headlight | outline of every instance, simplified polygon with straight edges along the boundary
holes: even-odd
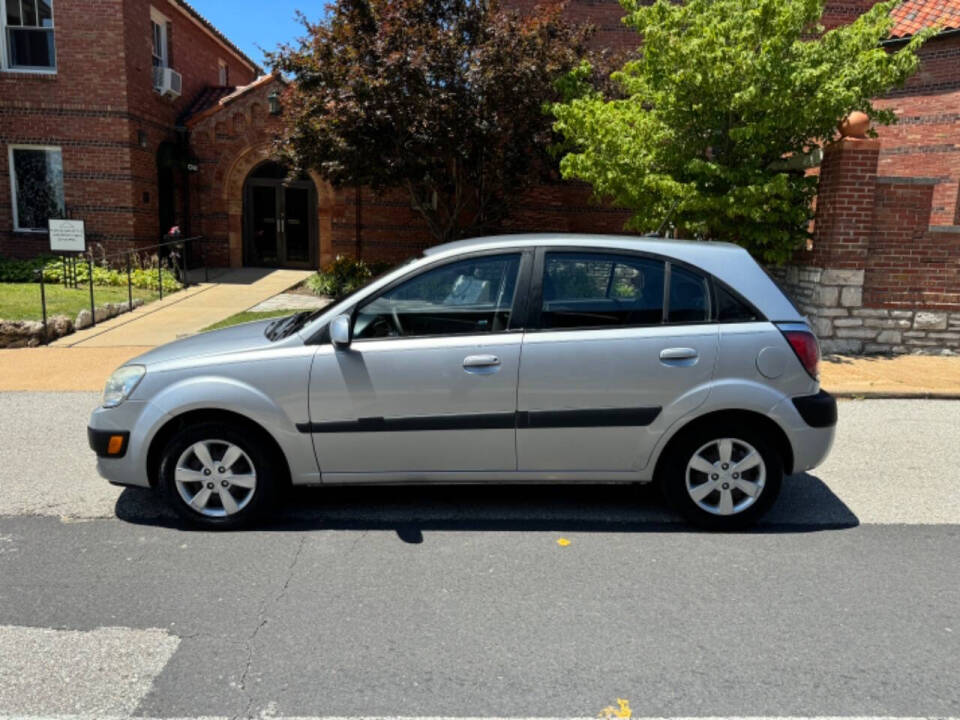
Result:
[[[106,408],[115,407],[124,401],[136,387],[146,372],[146,368],[142,365],[126,365],[116,370],[109,378],[104,389],[102,406]]]

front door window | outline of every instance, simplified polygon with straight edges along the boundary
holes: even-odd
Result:
[[[520,254],[477,257],[452,263],[427,271],[379,296],[359,309],[355,320],[354,337],[358,339],[401,336],[414,337],[500,332],[508,330],[520,263]]]

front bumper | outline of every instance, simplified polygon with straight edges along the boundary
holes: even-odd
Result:
[[[129,442],[129,431],[99,430],[88,426],[87,431],[89,445],[99,458],[122,458],[126,453]]]
[[[97,454],[97,471],[104,478],[114,485],[151,487],[147,472],[147,454],[150,442],[156,429],[164,420],[166,416],[144,401],[127,400],[113,408],[99,407],[92,412],[88,425],[88,438],[91,447]],[[118,435],[123,437],[122,452],[108,453],[110,438]]]

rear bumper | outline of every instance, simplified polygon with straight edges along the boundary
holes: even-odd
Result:
[[[815,395],[796,397],[792,399],[793,404],[807,425],[814,428],[834,427],[837,422],[837,404],[834,397],[825,391],[822,390]]]
[[[822,391],[814,395],[796,397],[782,400],[772,411],[771,415],[785,431],[793,450],[793,466],[789,469],[793,473],[799,473],[813,468],[822,463],[831,450],[835,436],[837,417],[836,401],[831,395]]]

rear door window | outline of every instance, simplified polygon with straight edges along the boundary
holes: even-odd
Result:
[[[606,327],[654,325],[662,323],[663,313],[664,262],[638,256],[601,253],[561,252],[549,252],[545,255],[540,325],[544,329]]]
[[[676,265],[671,265],[668,322],[673,323],[690,323],[705,322],[711,319],[710,311],[709,288],[706,277]]]

